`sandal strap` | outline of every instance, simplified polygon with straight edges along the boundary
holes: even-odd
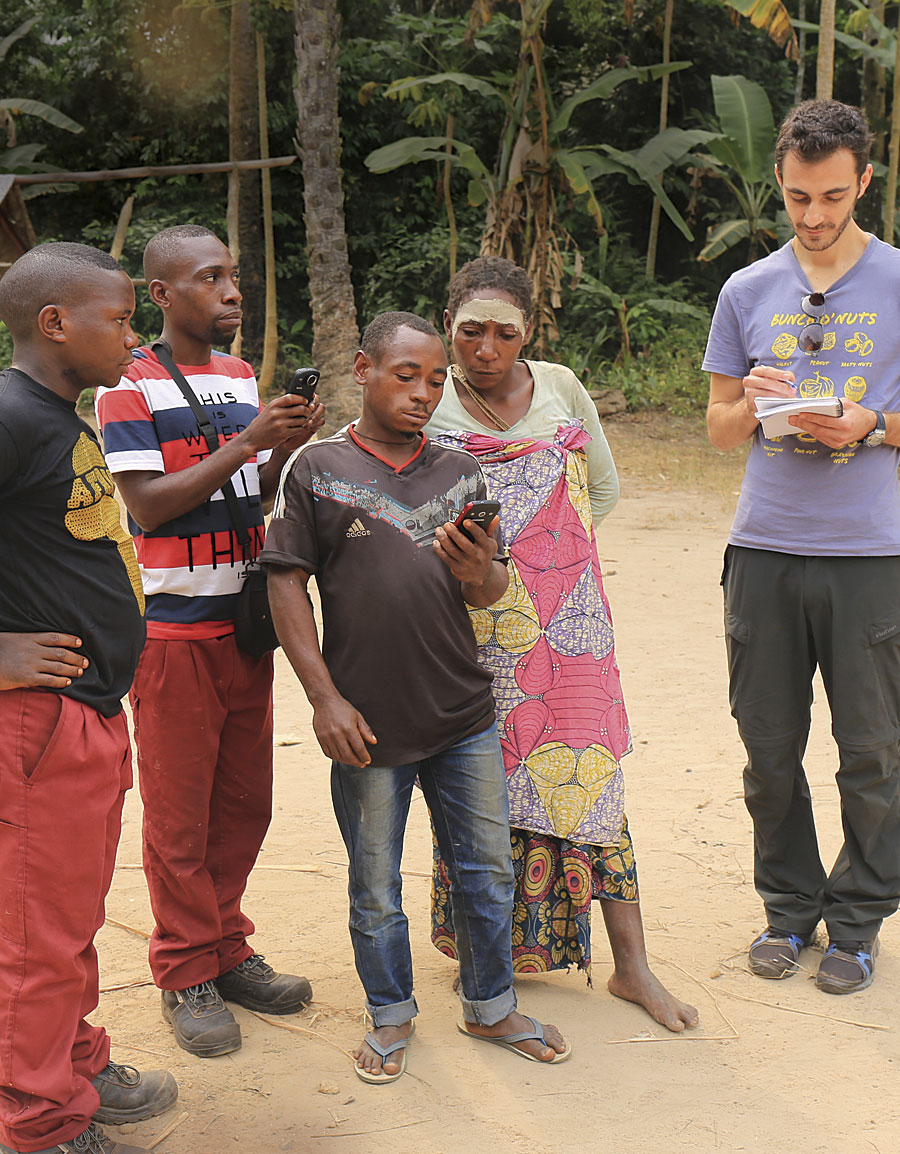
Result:
[[[380,1056],[384,1059],[398,1050],[406,1048],[409,1043],[411,1035],[405,1038],[401,1038],[384,1048],[377,1040],[372,1033],[365,1034],[365,1042]]]
[[[857,964],[863,972],[865,978],[869,977],[873,971],[872,962],[872,954],[869,950],[861,949],[852,954],[842,949],[836,944],[830,944],[827,949],[823,959],[836,955],[840,955],[840,960],[845,960],[849,962]]]
[[[544,1031],[542,1025],[536,1020],[528,1015],[524,1015],[532,1024],[533,1030],[514,1033],[497,1037],[485,1036],[487,1040],[513,1044],[523,1041],[536,1040],[546,1046]]]

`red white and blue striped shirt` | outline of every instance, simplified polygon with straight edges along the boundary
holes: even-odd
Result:
[[[245,561],[221,490],[217,490],[205,503],[145,533],[129,516],[146,597],[147,637],[170,639],[206,639],[233,633],[234,602],[239,591]],[[170,474],[188,468],[208,455],[208,446],[181,391],[148,347],[134,350],[135,362],[114,389],[97,389],[96,406],[110,472],[149,471]],[[238,358],[216,352],[204,366],[179,366],[210,418],[221,445],[242,431],[258,413],[260,406],[256,380],[251,366]],[[258,469],[271,454],[267,451],[250,458],[231,479],[249,530],[253,558],[261,550],[265,532]]]

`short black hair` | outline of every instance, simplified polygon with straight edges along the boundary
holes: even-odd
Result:
[[[106,252],[85,244],[66,242],[50,242],[36,246],[18,258],[0,280],[0,317],[8,327],[14,340],[25,338],[34,327],[39,313],[47,304],[68,304],[83,292],[86,272],[98,270],[119,272],[127,276],[118,261]]]
[[[441,339],[440,334],[430,322],[415,314],[401,311],[392,311],[379,314],[372,320],[363,332],[360,348],[370,361],[378,363],[391,339],[398,329],[405,327]]]
[[[185,224],[166,228],[155,234],[146,244],[143,254],[143,263],[144,275],[147,282],[164,277],[169,266],[180,254],[182,242],[189,239],[204,237],[212,237],[219,240],[217,234],[204,226],[193,224]]]
[[[463,301],[482,289],[500,289],[510,294],[524,314],[526,325],[532,319],[533,310],[534,285],[527,273],[511,260],[494,256],[484,256],[467,262],[452,279],[450,283],[447,307],[452,321]]]
[[[814,163],[827,158],[840,149],[847,149],[854,157],[858,176],[862,176],[868,163],[874,136],[863,113],[859,108],[834,100],[808,100],[798,105],[790,111],[780,127],[775,148],[776,167],[781,175],[784,159],[788,152],[793,152],[805,163]]]

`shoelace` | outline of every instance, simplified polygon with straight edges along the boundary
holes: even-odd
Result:
[[[262,977],[266,977],[273,973],[272,967],[266,963],[263,955],[253,954],[235,968],[239,972],[251,972]]]
[[[220,996],[212,981],[202,983],[185,988],[182,992],[185,1000],[193,1003],[199,1007],[217,1005],[221,1000]]]
[[[71,1140],[71,1149],[79,1154],[107,1154],[111,1147],[111,1139],[97,1127],[95,1123],[91,1123],[85,1131]],[[69,1145],[68,1141],[61,1149],[65,1149]]]
[[[138,1085],[141,1079],[140,1073],[136,1068],[126,1065],[118,1064],[110,1061],[101,1073],[101,1075],[107,1075],[121,1084],[125,1086],[133,1086]]]

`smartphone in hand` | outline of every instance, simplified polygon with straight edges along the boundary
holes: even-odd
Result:
[[[286,389],[287,393],[304,397],[307,402],[311,402],[316,390],[320,377],[319,371],[310,367],[303,367],[294,372]]]
[[[490,524],[500,512],[501,506],[498,501],[490,500],[481,500],[467,503],[454,522],[454,526],[462,532],[469,540],[473,540],[472,536],[463,526],[463,522],[468,520],[479,526],[486,533]]]

